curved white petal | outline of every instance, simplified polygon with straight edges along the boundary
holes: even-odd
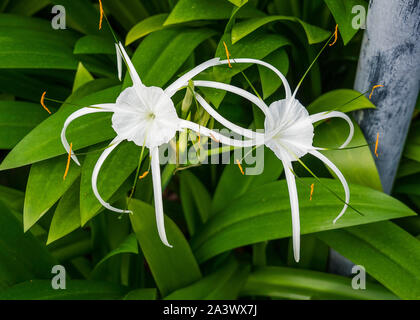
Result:
[[[236,147],[249,147],[263,145],[264,141],[263,135],[259,136],[255,136],[257,139],[252,139],[241,141],[243,140],[238,140],[229,138],[214,131],[190,121],[180,119],[180,129],[184,129],[186,128],[194,131],[200,134],[214,139],[219,141],[224,144]]]
[[[299,206],[298,195],[297,191],[295,177],[292,171],[292,166],[290,161],[282,160],[284,168],[289,194],[291,209],[292,229],[293,249],[295,262],[299,262],[300,258],[300,229]]]
[[[115,43],[116,53],[117,59],[117,63],[118,77],[121,82],[122,76],[122,58],[121,53],[119,47],[119,45]]]
[[[218,113],[215,109],[211,107],[203,97],[197,93],[194,93],[198,102],[202,105],[205,110],[217,121],[224,126],[234,132],[244,136],[248,138],[255,138],[256,135],[263,135],[262,133],[258,133],[248,129],[239,126],[233,123],[226,119]]]
[[[66,136],[66,132],[67,128],[72,121],[82,116],[93,113],[102,112],[112,112],[114,104],[103,104],[99,105],[93,105],[92,107],[88,107],[82,108],[76,111],[69,116],[66,120],[63,126],[61,133],[61,140],[64,147],[67,153],[71,152],[70,151],[70,146],[67,140]],[[80,164],[75,154],[72,151],[71,157],[76,163],[76,164],[80,166]]]
[[[153,147],[151,150],[151,166],[153,185],[156,220],[159,236],[162,242],[167,246],[172,248],[172,245],[169,244],[166,235],[164,223],[163,203],[162,198],[162,193],[161,180],[159,158],[159,154],[158,147]]]
[[[346,140],[339,148],[343,148],[347,146],[351,141],[353,137],[354,133],[354,126],[350,118],[345,114],[341,112],[335,111],[327,111],[325,112],[318,113],[310,116],[312,123],[313,123],[330,118],[340,118],[345,120],[349,125],[350,132]]]
[[[220,60],[219,58],[215,58],[205,62],[182,76],[172,84],[166,88],[165,92],[170,96],[171,96],[182,87],[187,85],[189,80],[193,78],[200,73],[205,70],[211,67],[219,65],[241,63],[252,63],[264,66],[272,70],[282,81],[284,85],[286,94],[286,99],[291,98],[291,91],[290,86],[287,80],[283,74],[276,68],[270,64],[260,60],[254,59],[248,59],[244,58],[227,60]]]
[[[326,157],[321,153],[319,151],[313,150],[308,152],[310,153],[329,166],[332,171],[336,174],[343,186],[345,193],[345,204],[342,210],[338,216],[334,219],[333,223],[335,224],[340,217],[344,214],[348,206],[348,204],[350,200],[350,192],[349,187],[345,178],[339,169]]]
[[[238,95],[250,101],[260,108],[268,119],[271,117],[267,104],[262,100],[256,96],[245,90],[232,85],[211,81],[204,81],[198,80],[193,82],[194,86],[201,87],[205,87],[224,90]]]
[[[120,52],[124,58],[125,62],[126,62],[129,73],[133,83],[134,87],[142,87],[144,86],[140,79],[140,78],[131,60],[125,50],[120,41],[118,45],[119,46]]]
[[[104,150],[104,151],[99,158],[96,164],[95,165],[92,175],[91,181],[92,187],[94,194],[100,203],[106,208],[111,211],[113,211],[119,213],[129,213],[132,211],[119,209],[111,206],[110,204],[103,200],[98,191],[97,186],[97,180],[99,172],[102,166],[106,159],[109,155],[122,141],[119,137],[116,137],[110,144],[108,148]]]

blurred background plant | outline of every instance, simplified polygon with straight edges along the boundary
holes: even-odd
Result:
[[[342,204],[302,167],[297,168],[302,230],[301,263],[294,263],[290,242],[291,228],[289,199],[281,162],[266,149],[264,172],[257,176],[243,176],[235,163],[224,165],[177,166],[169,164],[162,168],[167,233],[173,249],[165,248],[157,236],[153,207],[151,177],[147,176],[138,183],[132,203],[134,215],[118,215],[104,210],[91,191],[90,176],[100,153],[94,151],[104,147],[114,136],[109,115],[91,115],[77,121],[69,127],[68,136],[78,153],[84,154],[82,167],[71,165],[67,178],[62,180],[67,158],[60,141],[60,132],[65,118],[80,106],[114,101],[123,88],[131,85],[128,76],[121,82],[117,79],[114,41],[107,23],[99,31],[99,3],[87,0],[0,0],[0,195],[0,299],[227,299],[250,298],[281,299],[420,299],[420,220],[417,214],[420,206],[420,153],[418,105],[415,112],[392,197],[383,193],[373,157],[368,147],[324,151],[350,182],[352,205],[365,214],[361,216],[350,209],[336,225],[332,223]],[[368,98],[352,90],[361,42],[362,34],[351,27],[352,6],[368,6],[365,0],[153,0],[102,0],[104,10],[119,39],[126,45],[135,66],[145,84],[163,87],[197,64],[214,57],[226,57],[224,42],[233,58],[247,57],[267,61],[286,74],[294,88],[338,23],[339,41],[325,51],[313,67],[297,97],[312,113],[334,109],[346,112],[375,107]],[[108,159],[101,170],[98,187],[105,200],[124,206],[135,176],[140,149],[125,141]],[[256,66],[242,65],[231,68],[214,68],[198,77],[236,84],[251,91],[250,82],[267,103],[283,98],[282,84],[271,72]],[[258,109],[234,95],[204,88],[199,90],[223,116],[240,125],[256,129],[262,128],[264,119]],[[368,276],[366,290],[353,290],[350,278],[329,273],[328,263],[330,247],[366,269]],[[332,119],[316,127],[316,144],[337,149],[347,134],[346,124]],[[202,109],[196,107],[184,89],[174,97],[178,112],[211,127],[220,128]],[[341,194],[340,184],[321,163],[306,156],[303,160],[331,190]],[[62,264],[67,270],[67,290],[51,289],[52,266]],[[63,5],[66,11],[66,30],[56,30],[51,27],[53,5]],[[65,100],[66,104],[47,102],[51,115],[39,105],[44,90],[50,98]],[[356,130],[351,146],[366,145],[366,140],[355,122]],[[148,168],[147,160],[142,166],[142,173]]]

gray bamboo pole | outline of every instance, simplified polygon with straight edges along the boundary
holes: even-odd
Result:
[[[370,0],[366,26],[359,60],[354,88],[360,92],[364,92],[375,85],[384,85],[384,88],[377,88],[372,95],[372,102],[377,106],[377,110],[363,110],[353,113],[365,136],[370,145],[373,153],[378,132],[379,134],[378,158],[375,159],[384,192],[391,193],[396,174],[419,91],[420,81],[420,7],[419,0]],[[353,263],[335,252],[331,252],[330,271],[350,276]]]

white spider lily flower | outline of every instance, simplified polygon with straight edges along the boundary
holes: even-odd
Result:
[[[120,42],[117,46],[118,75],[121,79],[122,58],[124,59],[134,86],[126,89],[120,94],[115,103],[93,105],[89,107],[82,108],[70,115],[64,123],[61,134],[62,144],[76,164],[80,164],[75,154],[70,149],[66,136],[66,129],[73,120],[85,115],[98,112],[112,112],[112,127],[117,135],[100,156],[94,168],[91,181],[94,194],[100,203],[109,210],[120,213],[128,213],[132,211],[114,208],[102,198],[97,189],[97,180],[101,167],[111,152],[124,140],[133,141],[136,145],[149,148],[151,157],[151,166],[157,227],[161,241],[167,246],[171,247],[167,239],[165,231],[159,158],[159,146],[168,142],[175,137],[177,131],[188,129],[195,131],[202,135],[218,140],[224,144],[239,147],[248,147],[256,145],[256,139],[257,135],[241,134],[255,139],[239,140],[232,139],[192,122],[178,118],[171,96],[177,92],[173,88],[178,86],[179,80],[165,90],[157,87],[147,87],[143,84],[123,46]],[[180,78],[182,82],[191,80],[188,74],[195,75],[219,61],[219,59],[212,59],[198,66],[189,73]],[[235,128],[240,132],[240,127]]]
[[[270,69],[278,75],[284,85],[286,97],[267,106],[263,100],[245,90],[223,83],[208,81],[193,81],[194,87],[206,87],[224,90],[237,94],[249,100],[261,109],[266,117],[264,125],[264,144],[273,151],[283,164],[290,197],[292,224],[292,233],[294,253],[294,258],[298,262],[300,258],[300,227],[298,195],[292,163],[308,153],[316,157],[326,164],[336,175],[342,184],[345,192],[345,204],[339,215],[333,220],[334,224],[346,211],[350,198],[350,191],[345,178],[338,168],[326,157],[318,151],[324,148],[313,147],[314,128],[313,123],[329,118],[343,118],[349,125],[350,131],[347,139],[340,148],[346,147],[353,137],[354,127],[350,118],[342,112],[330,111],[310,115],[304,106],[295,98],[298,87],[292,95],[289,84],[283,74],[273,66],[263,61],[252,59],[235,59],[209,62],[208,67],[232,63],[249,63],[262,65]],[[200,95],[196,93],[197,100],[211,116],[226,127],[249,138],[259,134],[236,125],[224,118],[213,109]],[[170,93],[175,92],[200,72],[204,70],[197,68],[182,76],[164,91]]]

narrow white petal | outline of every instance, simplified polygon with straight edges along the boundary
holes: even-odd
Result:
[[[295,262],[299,262],[300,258],[300,227],[299,208],[298,195],[296,185],[295,177],[292,171],[292,166],[290,161],[282,160],[284,168],[289,194],[291,208],[292,228],[293,249]]]
[[[201,87],[205,87],[224,90],[230,92],[234,93],[245,98],[253,103],[261,109],[267,118],[271,118],[271,115],[267,106],[264,101],[247,91],[232,85],[217,82],[211,81],[194,81],[194,86]]]
[[[349,187],[345,178],[339,169],[326,157],[321,153],[317,151],[313,150],[308,152],[310,153],[316,157],[329,166],[332,171],[334,172],[341,182],[345,192],[345,203],[346,203],[343,208],[339,215],[334,219],[333,223],[335,224],[340,217],[344,214],[348,206],[347,204],[349,203],[350,199],[350,192]]]
[[[213,108],[208,104],[202,96],[197,93],[195,93],[196,98],[197,100],[203,107],[214,119],[227,128],[235,132],[248,138],[253,138],[257,135],[261,135],[261,133],[258,133],[248,129],[240,127],[226,119],[222,116]]]
[[[238,59],[231,59],[230,62],[231,64],[238,63],[252,63],[256,64],[261,65],[270,69],[281,79],[285,88],[286,98],[284,99],[289,99],[291,96],[291,91],[290,86],[287,80],[283,74],[276,68],[272,65],[261,60],[244,58],[240,58]],[[223,60],[218,64],[229,64],[229,60]]]
[[[180,129],[184,129],[186,128],[194,131],[200,134],[211,138],[220,141],[220,143],[236,147],[249,147],[262,145],[264,142],[260,135],[254,137],[257,139],[252,139],[241,141],[243,140],[238,140],[229,138],[225,136],[207,128],[199,125],[193,122],[180,119]]]
[[[220,59],[218,58],[214,58],[203,63],[186,73],[166,88],[165,91],[166,94],[171,97],[182,87],[187,85],[189,81],[190,80],[203,71],[213,66],[215,66],[219,64]]]
[[[162,242],[167,246],[172,248],[172,245],[169,244],[166,235],[164,223],[163,203],[162,196],[162,191],[160,169],[159,158],[159,154],[158,147],[151,148],[151,165],[153,185],[156,220],[159,236]]]
[[[340,118],[345,120],[349,125],[350,132],[346,140],[340,147],[341,148],[345,148],[351,141],[353,137],[354,133],[354,126],[352,120],[345,114],[341,112],[335,111],[328,111],[319,113],[310,116],[312,123],[313,123],[330,118]]]
[[[116,49],[117,63],[118,77],[121,82],[122,76],[122,58],[120,49],[118,44],[115,44]]]
[[[106,159],[109,155],[119,144],[122,140],[118,137],[116,137],[110,144],[108,148],[102,153],[97,162],[95,165],[92,175],[91,184],[92,182],[92,189],[94,193],[94,194],[100,203],[106,208],[111,211],[113,211],[119,213],[129,213],[132,211],[119,209],[111,206],[110,204],[103,200],[98,191],[97,186],[97,180],[99,172],[102,166]]]
[[[102,112],[112,112],[112,108],[113,104],[104,104],[102,105],[95,105],[91,107],[88,107],[82,108],[76,111],[69,116],[66,120],[63,126],[61,133],[61,140],[64,147],[67,153],[71,152],[70,151],[70,146],[67,140],[66,136],[66,132],[67,128],[72,121],[82,116],[93,113]],[[76,164],[80,166],[80,164],[75,154],[72,151],[71,157],[76,163]],[[106,109],[102,108],[105,107]]]
[[[142,87],[143,85],[137,72],[131,60],[125,50],[123,46],[120,41],[119,45],[118,43],[120,50],[120,52],[124,58],[125,61],[127,65],[129,73],[133,83],[134,87]]]

